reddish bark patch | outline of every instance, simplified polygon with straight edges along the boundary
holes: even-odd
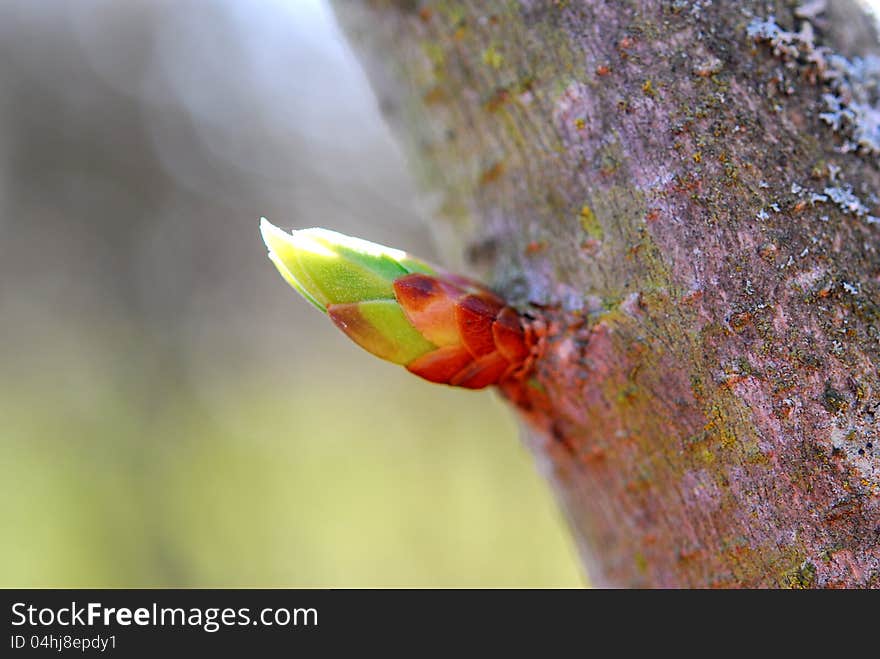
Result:
[[[508,89],[504,87],[502,87],[495,90],[490,98],[485,103],[484,107],[488,112],[493,113],[499,110],[511,99],[511,95]]]
[[[501,177],[505,169],[503,162],[497,162],[482,172],[479,181],[480,185],[487,185],[496,181]]]
[[[527,244],[525,252],[529,255],[533,255],[538,253],[544,250],[547,246],[546,241],[532,241]]]

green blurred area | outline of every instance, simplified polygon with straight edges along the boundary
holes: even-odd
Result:
[[[287,228],[322,225],[438,260],[403,160],[387,134],[365,82],[322,2],[306,1],[175,3],[168,0],[11,1],[0,4],[0,278],[0,586],[582,586],[577,559],[552,496],[520,441],[512,413],[494,393],[462,391],[428,384],[359,350],[284,284],[267,258],[257,227],[261,214]]]
[[[5,540],[0,549],[0,582],[5,586],[500,586],[569,586],[581,584],[571,551],[548,492],[519,441],[509,412],[494,394],[452,390],[417,381],[404,371],[342,346],[342,335],[316,345],[291,347],[291,353],[342,353],[332,360],[315,354],[294,371],[286,369],[283,354],[275,367],[252,372],[213,370],[210,383],[188,384],[185,379],[148,383],[120,375],[116,361],[125,358],[105,342],[86,353],[78,342],[75,355],[58,355],[44,367],[2,383],[0,410],[4,423],[0,514]]]

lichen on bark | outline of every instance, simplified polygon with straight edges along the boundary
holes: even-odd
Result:
[[[435,211],[452,265],[461,253],[509,299],[544,314],[552,328],[531,386],[507,392],[527,424],[529,443],[553,482],[594,583],[605,585],[670,586],[876,586],[880,580],[880,456],[875,435],[880,393],[880,269],[878,265],[880,172],[876,156],[843,121],[837,134],[828,118],[828,84],[809,57],[773,51],[773,39],[754,27],[769,19],[786,34],[810,33],[813,46],[832,56],[839,32],[817,19],[806,28],[793,3],[621,2],[395,2],[338,3],[340,18],[360,46],[382,105],[412,152],[426,187],[439,197]]]

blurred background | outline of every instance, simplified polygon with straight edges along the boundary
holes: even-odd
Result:
[[[266,258],[257,227],[261,214],[287,229],[322,225],[437,259],[404,161],[381,120],[362,72],[340,35],[328,6],[318,0],[0,0],[0,445],[0,586],[577,586],[583,583],[572,546],[550,494],[519,439],[513,416],[495,396],[429,385],[359,350],[286,286]]]

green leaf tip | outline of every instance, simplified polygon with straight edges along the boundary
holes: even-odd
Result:
[[[260,230],[268,251],[268,256],[284,279],[307,300],[323,312],[328,313],[336,325],[360,346],[382,358],[400,364],[405,364],[436,348],[406,318],[396,299],[393,282],[402,276],[414,273],[435,274],[434,268],[402,251],[322,228],[312,228],[286,232],[261,217]]]
[[[352,303],[370,300],[395,299],[392,284],[397,277],[413,272],[433,272],[432,268],[401,251],[325,229],[314,228],[285,232],[262,217],[260,227],[270,258],[286,281],[316,307],[326,312],[328,305]]]

